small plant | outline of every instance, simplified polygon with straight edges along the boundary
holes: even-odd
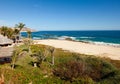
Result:
[[[27,52],[25,47],[21,46],[15,46],[14,49],[12,56],[11,66],[13,70],[15,68],[15,64],[17,60],[18,62],[18,59],[28,54],[27,53]]]
[[[28,38],[27,38],[23,40],[24,45],[25,45],[27,50],[30,55],[31,53],[31,46],[33,42],[32,39]]]
[[[34,67],[40,66],[41,63],[43,63],[41,62],[45,60],[46,56],[46,51],[44,46],[34,45],[31,46],[31,51],[32,51],[30,56],[33,58],[33,63]]]
[[[11,64],[12,64],[11,68],[14,69],[15,67],[15,62],[17,61],[18,57],[22,51],[19,47],[15,46],[15,50],[13,51],[12,60]]]
[[[37,52],[33,54],[30,55],[33,57],[33,63],[34,67],[40,66],[40,65],[45,58],[44,52],[38,51],[40,52]]]
[[[50,52],[52,59],[52,65],[54,65],[54,54],[55,48],[53,47],[49,47],[46,49]]]

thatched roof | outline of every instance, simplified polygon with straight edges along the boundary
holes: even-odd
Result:
[[[12,44],[14,42],[12,40],[8,39],[8,38],[3,36],[3,35],[0,34],[0,45]]]

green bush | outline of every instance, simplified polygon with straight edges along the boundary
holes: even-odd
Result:
[[[85,80],[86,76],[87,77],[93,81],[96,82],[100,82],[108,80],[113,77],[115,78],[111,79],[111,81],[114,81],[120,79],[120,73],[116,72],[117,70],[118,72],[117,68],[110,63],[106,61],[101,59],[102,58],[98,58],[93,56],[94,57],[89,56],[83,57],[85,56],[81,57],[80,57],[76,54],[75,56],[75,54],[72,56],[68,56],[71,58],[68,62],[67,60],[62,63],[62,62],[60,63],[54,68],[53,73],[54,75],[59,77],[63,80],[75,82],[76,81],[80,83],[81,78],[83,80]]]
[[[75,79],[73,78],[79,78],[77,77],[83,76],[84,72],[84,65],[85,64],[74,61],[70,61],[66,63],[61,63],[58,67],[58,68],[53,71],[53,74],[60,77],[62,79],[66,80],[70,80],[71,81]]]
[[[72,61],[67,61],[69,62],[59,64],[56,69],[53,70],[53,73],[54,75],[59,77],[63,80],[69,81],[74,84],[74,83],[77,84],[89,84],[87,83],[91,84],[94,84],[94,82],[91,78],[87,76],[85,69],[86,67],[85,68],[85,63],[84,62]]]

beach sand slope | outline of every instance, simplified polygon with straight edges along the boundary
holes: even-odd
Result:
[[[77,42],[64,40],[53,40],[49,39],[47,40],[34,40],[34,43],[37,44],[42,44],[52,46],[56,48],[62,48],[64,50],[68,50],[72,52],[75,52],[83,54],[92,55],[104,57],[108,57],[115,60],[120,60],[120,48],[118,47],[109,46],[101,45],[90,44],[90,43]]]

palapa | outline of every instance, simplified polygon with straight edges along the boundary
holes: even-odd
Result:
[[[13,41],[4,36],[0,34],[0,45],[8,45],[13,43]]]

